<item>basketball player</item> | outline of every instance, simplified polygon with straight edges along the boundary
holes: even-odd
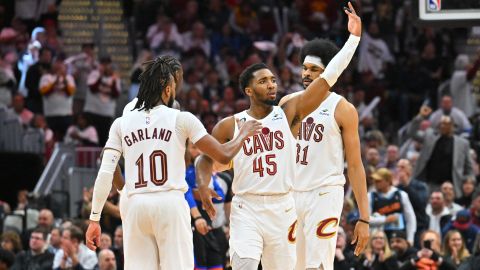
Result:
[[[248,121],[241,126],[239,137],[231,142],[221,145],[207,133],[200,121],[190,113],[171,109],[175,95],[175,82],[170,66],[161,57],[149,62],[141,76],[140,95],[133,111],[115,120],[112,125],[95,184],[89,225],[86,235],[87,246],[94,251],[99,244],[101,230],[98,222],[103,206],[112,186],[112,177],[120,156],[124,154],[126,167],[126,181],[123,195],[128,196],[127,212],[124,216],[125,258],[125,269],[174,269],[189,270],[193,269],[193,249],[189,210],[183,194],[186,190],[184,156],[186,139],[190,139],[197,147],[221,163],[227,163],[241,148],[245,139],[257,132],[261,125],[255,121]]]
[[[348,174],[359,208],[360,218],[356,225],[353,243],[358,239],[359,243],[354,251],[357,256],[361,253],[369,236],[369,215],[365,173],[361,158],[358,131],[358,115],[353,105],[341,96],[333,92],[329,92],[325,100],[310,114],[302,122],[297,138],[297,148],[296,165],[297,173],[293,186],[297,218],[296,226],[297,252],[296,270],[315,269],[333,270],[333,266],[336,248],[337,231],[343,205],[345,177],[343,176],[345,156],[348,163]],[[308,87],[312,82],[322,74],[338,49],[334,44],[326,40],[315,39],[305,44],[301,50],[300,57],[303,63],[302,80],[304,88]],[[300,92],[286,96],[280,101],[279,106],[288,104]]]
[[[321,76],[311,82],[304,92],[291,98],[283,107],[275,106],[277,86],[275,77],[265,64],[254,64],[245,69],[240,76],[239,80],[241,88],[250,99],[250,108],[231,117],[226,118],[218,123],[211,134],[221,142],[226,142],[236,138],[238,131],[235,119],[246,120],[256,119],[262,123],[262,132],[246,140],[241,151],[233,158],[234,178],[232,187],[235,195],[233,199],[230,220],[230,247],[233,270],[256,270],[261,259],[264,270],[279,269],[293,269],[295,265],[295,239],[294,234],[296,215],[293,197],[290,193],[295,174],[296,137],[303,118],[313,112],[327,96],[329,90],[349,63],[360,40],[361,28],[360,18],[353,12],[348,14],[349,19],[348,28],[351,34],[344,46],[330,62]],[[214,217],[215,213],[211,200],[211,192],[208,187],[213,166],[212,160],[203,154],[197,164],[197,179],[203,205],[210,216]],[[354,106],[349,109],[355,111]]]

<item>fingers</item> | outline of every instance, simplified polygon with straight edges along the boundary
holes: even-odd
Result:
[[[87,237],[86,240],[86,244],[89,249],[93,251],[97,250],[96,249],[96,245],[95,247],[93,240],[90,239],[90,237]]]
[[[355,249],[355,255],[357,256],[364,251],[364,250],[366,246],[368,241],[368,237],[359,237],[357,245]]]
[[[211,189],[210,188],[210,193],[212,197],[218,200],[222,200],[222,197],[215,192],[217,191],[215,191]]]

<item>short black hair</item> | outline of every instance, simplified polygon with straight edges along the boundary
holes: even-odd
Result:
[[[316,38],[307,42],[302,48],[300,52],[300,63],[304,64],[303,63],[306,56],[309,55],[315,56],[320,58],[322,62],[325,66],[329,63],[334,56],[338,53],[339,49],[332,41],[325,39]]]
[[[70,233],[70,238],[71,240],[75,239],[80,243],[82,242],[84,238],[84,234],[82,230],[78,227],[73,225],[69,227],[64,229],[64,231],[69,231]]]
[[[240,74],[239,79],[239,86],[242,91],[245,92],[245,88],[247,88],[253,78],[253,73],[259,70],[264,69],[268,69],[267,65],[263,63],[257,63],[249,66]]]
[[[45,240],[46,242],[48,235],[48,233],[44,228],[38,227],[34,229],[31,233],[31,234],[35,233],[39,233],[42,234],[44,242]]]
[[[134,109],[145,110],[149,110],[155,107],[161,99],[161,95],[165,89],[175,78],[173,70],[170,64],[166,61],[164,57],[157,57],[156,59],[143,63],[146,65],[144,70],[141,74],[139,78],[141,83],[137,97],[138,99]]]

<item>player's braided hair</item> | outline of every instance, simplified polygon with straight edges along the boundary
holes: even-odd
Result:
[[[149,110],[155,107],[159,102],[162,94],[166,87],[173,79],[173,71],[171,67],[163,57],[158,57],[155,59],[144,63],[145,67],[139,78],[141,83],[137,97],[138,99],[134,109],[143,110]]]

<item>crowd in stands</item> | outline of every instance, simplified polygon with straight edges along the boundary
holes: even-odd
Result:
[[[335,269],[421,269],[478,269],[480,262],[480,196],[478,185],[480,170],[477,153],[480,148],[480,51],[475,55],[462,54],[455,41],[466,37],[472,28],[438,28],[416,24],[412,6],[417,2],[398,0],[361,0],[356,3],[363,22],[362,40],[353,61],[333,89],[354,104],[359,114],[363,161],[366,169],[371,215],[371,236],[366,251],[359,257],[355,257],[350,243],[358,216],[350,187],[345,187],[345,204],[338,232]],[[47,160],[55,143],[62,142],[79,146],[103,146],[107,140],[109,126],[123,105],[118,99],[123,94],[131,101],[138,92],[141,63],[158,55],[169,54],[180,58],[184,71],[184,83],[176,95],[181,107],[199,117],[210,132],[219,119],[248,108],[248,101],[238,87],[238,74],[249,64],[264,61],[278,76],[279,97],[302,89],[299,51],[305,41],[315,38],[328,38],[341,47],[348,36],[341,1],[327,0],[295,1],[247,0],[172,0],[163,5],[157,1],[122,1],[130,7],[124,15],[134,19],[137,59],[133,66],[130,78],[120,78],[110,56],[97,54],[99,43],[85,43],[77,55],[66,55],[63,50],[61,26],[58,22],[58,1],[49,0],[0,1],[0,111],[12,118],[25,130],[35,130],[42,134],[42,154]],[[93,269],[123,269],[122,231],[117,192],[113,190],[103,212],[101,245],[96,253],[87,249],[82,241],[91,204],[92,191],[86,188],[80,210],[70,219],[61,219],[47,209],[39,209],[27,230],[7,229],[5,221],[1,235],[0,269]],[[202,208],[195,187],[194,158],[200,153],[191,144],[186,154],[187,178],[190,188],[186,196],[191,208],[197,269],[228,267],[228,222],[232,175],[229,171],[212,176],[212,188],[223,198],[216,201],[218,219],[210,220]],[[30,199],[22,189],[14,206],[0,200],[0,217],[13,213],[26,215]]]

